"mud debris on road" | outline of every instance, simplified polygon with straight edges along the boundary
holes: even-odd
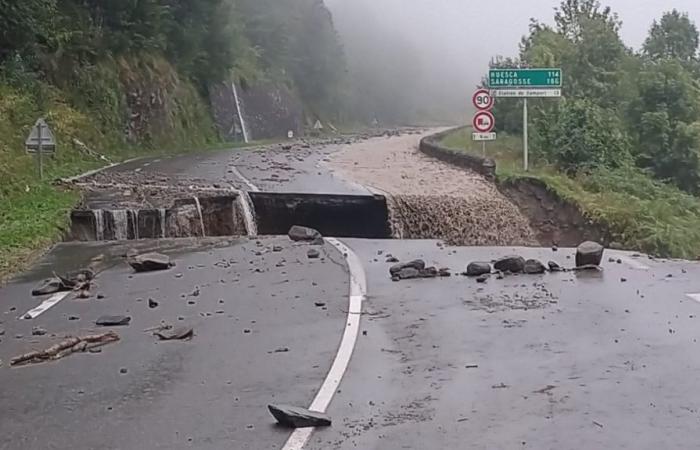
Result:
[[[343,178],[367,186],[387,196],[393,235],[397,238],[408,239],[440,239],[451,245],[537,245],[535,234],[518,208],[501,194],[494,185],[479,174],[451,166],[428,157],[419,152],[416,146],[417,140],[415,135],[407,135],[390,140],[370,140],[360,145],[351,146],[331,156],[328,166]]]

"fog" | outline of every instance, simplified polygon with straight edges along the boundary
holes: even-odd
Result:
[[[555,0],[492,0],[481,2],[470,0],[324,0],[332,12],[349,60],[351,78],[365,91],[357,95],[365,114],[375,115],[388,121],[408,121],[418,117],[458,121],[468,113],[471,91],[479,82],[493,56],[517,56],[520,37],[527,33],[529,21],[533,17],[544,23],[553,24],[553,10],[560,2]],[[700,21],[700,0],[608,0],[600,3],[611,6],[623,22],[621,34],[625,44],[635,49],[640,48],[654,19],[674,8],[689,13],[691,20]],[[429,110],[416,106],[425,103],[426,98],[432,106]]]

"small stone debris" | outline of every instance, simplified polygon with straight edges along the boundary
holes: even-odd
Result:
[[[165,255],[157,253],[149,253],[146,254],[129,257],[127,261],[134,270],[136,272],[145,272],[167,270],[174,266],[169,257]]]
[[[307,257],[310,259],[316,259],[320,257],[320,253],[318,250],[314,249],[309,249],[307,253]]]
[[[452,275],[449,268],[440,268],[438,271],[438,277],[446,278],[447,277],[451,277]]]
[[[479,283],[484,283],[489,279],[490,275],[488,274],[484,274],[476,278],[476,282]]]
[[[100,293],[99,292],[96,296],[96,298],[100,300],[105,298],[104,294]]]
[[[502,382],[500,384],[492,385],[492,389],[505,389],[509,387],[509,386]]]
[[[544,265],[540,261],[532,259],[528,259],[525,263],[523,270],[524,274],[541,274],[545,273],[546,269]]]
[[[316,302],[313,304],[317,307],[325,307],[326,305],[326,303],[324,302]]]
[[[621,259],[617,259],[617,264],[622,264],[623,261]]]
[[[102,316],[96,320],[96,325],[101,326],[128,326],[130,322],[132,317],[120,315],[106,315]]]
[[[199,286],[196,286],[190,295],[190,296],[194,297],[198,297],[200,294],[200,290]]]
[[[623,277],[619,280],[623,283],[627,282],[627,279]]]
[[[321,245],[324,243],[323,238],[320,232],[312,228],[297,225],[293,225],[290,229],[288,233],[289,238],[293,241],[298,242],[310,242],[313,244]]]
[[[494,269],[500,271],[504,272],[519,273],[523,272],[526,260],[520,256],[508,256],[503,258],[498,259],[494,264]]]
[[[391,276],[396,275],[406,269],[413,269],[417,271],[425,270],[426,265],[423,260],[418,259],[406,263],[402,263],[394,265],[389,270]]]
[[[283,250],[284,249],[280,246],[273,246],[272,249],[273,252],[282,252]]]
[[[309,409],[288,405],[277,405],[269,404],[268,410],[281,426],[292,428],[321,427],[331,426],[332,422],[329,416],[323,413],[307,410]]]
[[[159,305],[159,303],[151,298],[149,298],[148,301],[148,306],[150,309],[154,309],[158,307]]]
[[[600,266],[603,257],[604,247],[596,242],[586,241],[578,246],[576,254],[576,267],[589,266]]]
[[[78,316],[72,315],[68,317],[68,320],[71,321],[75,321],[80,320],[80,317]]]
[[[468,364],[470,365],[466,365],[465,368],[470,369],[474,369],[480,367],[476,364]]]
[[[128,373],[128,369],[126,368],[120,368],[120,374],[124,374]]]
[[[161,340],[189,340],[193,338],[194,334],[194,328],[187,326],[178,326],[170,329],[161,329],[154,332],[154,336],[156,336]]]
[[[70,288],[64,287],[60,279],[56,277],[52,277],[44,280],[40,282],[38,286],[33,289],[31,293],[34,296],[39,296],[51,294],[56,293],[60,291],[70,290]]]
[[[551,246],[553,247],[551,248],[553,252],[557,252],[558,250],[558,246],[554,245],[555,246]]]
[[[472,277],[477,277],[482,275],[491,273],[491,267],[490,263],[484,262],[472,262],[467,266],[466,275]]]
[[[549,261],[548,264],[549,270],[552,272],[559,272],[563,271],[562,267],[557,263],[553,261]]]
[[[35,336],[43,336],[47,334],[47,330],[46,330],[43,328],[36,326],[32,328],[32,335]]]
[[[281,347],[272,351],[268,351],[268,354],[282,353],[286,353],[290,351],[289,348],[285,347]]]

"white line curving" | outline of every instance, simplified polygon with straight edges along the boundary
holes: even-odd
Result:
[[[259,188],[256,186],[249,180],[244,176],[243,176],[236,166],[232,166],[231,170],[248,188],[250,191],[257,192],[259,191]]]
[[[325,413],[348,367],[358,336],[362,308],[362,304],[366,296],[367,289],[365,273],[359,258],[351,249],[335,238],[326,238],[327,242],[333,245],[344,255],[350,271],[350,283],[349,304],[346,325],[335,359],[324,381],[309,408],[310,410]],[[281,450],[301,450],[308,442],[315,428],[301,428],[294,431]]]

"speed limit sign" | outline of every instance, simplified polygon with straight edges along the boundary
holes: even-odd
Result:
[[[473,105],[480,111],[486,111],[492,109],[494,105],[494,99],[491,95],[489,91],[485,89],[479,89],[474,93],[473,98]]]

